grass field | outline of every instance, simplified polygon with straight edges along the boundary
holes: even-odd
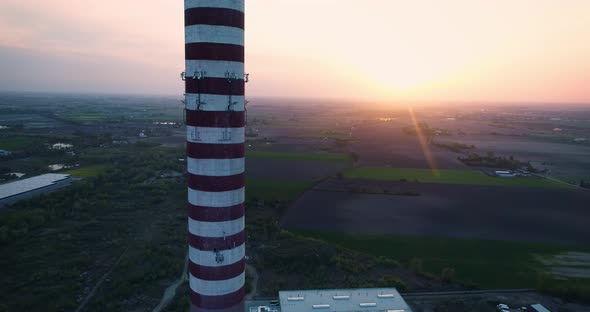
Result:
[[[95,165],[91,166],[74,169],[68,170],[61,172],[60,173],[73,175],[72,176],[85,178],[86,177],[93,177],[98,175],[111,166],[108,165]]]
[[[268,179],[246,179],[246,196],[249,198],[257,198],[267,200],[294,200],[306,190],[311,187],[314,183],[307,181],[279,180]]]
[[[397,181],[403,179],[410,181],[433,183],[500,186],[521,187],[543,187],[566,188],[571,188],[570,186],[545,179],[530,177],[524,177],[502,178],[489,176],[479,171],[471,170],[460,170],[440,169],[434,172],[430,169],[404,168],[372,167],[360,167],[346,170],[343,174],[345,178],[380,180],[392,180]]]
[[[327,232],[300,231],[296,232],[302,235],[320,239],[343,247],[377,256],[385,256],[408,265],[414,259],[421,259],[423,271],[439,276],[443,269],[447,267],[454,269],[459,280],[478,287],[490,289],[497,288],[533,288],[538,286],[540,274],[544,269],[543,265],[535,260],[535,255],[553,255],[568,251],[577,251],[590,252],[590,247],[567,246],[550,244],[453,239],[371,234],[356,234]],[[580,284],[590,285],[590,280],[576,280]]]
[[[9,150],[16,150],[28,147],[39,142],[37,138],[26,136],[9,136],[11,137],[4,136],[0,136],[0,149]]]
[[[265,159],[297,160],[312,161],[339,162],[346,162],[351,161],[350,157],[346,154],[324,153],[300,153],[278,152],[256,151],[246,152],[246,157],[252,158]]]

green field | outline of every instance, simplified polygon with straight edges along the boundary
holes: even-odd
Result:
[[[568,246],[538,243],[527,243],[500,241],[468,240],[462,239],[436,238],[392,235],[338,233],[328,232],[298,231],[298,234],[323,240],[343,247],[377,256],[385,256],[407,265],[419,258],[422,265],[422,270],[438,277],[443,269],[448,267],[455,270],[457,279],[467,284],[482,288],[530,288],[539,287],[538,283],[544,269],[543,265],[535,260],[535,255],[547,256],[569,251],[590,252],[590,247]],[[578,280],[577,282],[590,288],[590,280]]]
[[[377,180],[398,181],[404,179],[410,182],[416,181],[420,182],[454,184],[481,185],[519,187],[540,187],[563,188],[571,188],[570,186],[549,180],[533,177],[522,177],[504,178],[489,176],[479,171],[471,170],[460,170],[440,169],[434,172],[430,169],[404,168],[372,167],[360,167],[346,170],[343,174],[344,178],[357,179],[366,179]]]
[[[340,162],[346,162],[351,161],[350,157],[346,154],[324,153],[299,153],[279,152],[257,151],[246,152],[246,157],[250,158],[265,159],[295,160],[310,161]]]
[[[38,138],[26,136],[12,136],[8,137],[3,135],[0,139],[0,149],[12,151],[12,150],[16,150],[28,147],[39,142]]]
[[[99,113],[94,113],[86,114],[83,113],[79,114],[75,114],[65,115],[63,116],[64,118],[69,120],[82,122],[95,121],[101,121],[105,119],[105,118],[106,117]]]
[[[75,169],[67,170],[59,173],[68,174],[69,174],[76,177],[80,177],[84,178],[89,177],[93,177],[98,175],[103,172],[108,168],[111,167],[108,165],[92,165],[94,166],[89,166]]]
[[[246,179],[246,196],[250,199],[255,198],[267,200],[294,200],[306,190],[311,187],[314,183],[307,181],[279,180],[268,179]]]

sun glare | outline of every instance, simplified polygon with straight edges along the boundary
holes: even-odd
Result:
[[[432,155],[428,142],[427,142],[423,132],[422,133],[422,128],[418,122],[418,120],[412,107],[408,107],[408,111],[413,125],[415,129],[416,135],[421,147],[424,156],[429,166],[433,176],[437,178],[440,177],[440,172],[436,163],[435,159]]]

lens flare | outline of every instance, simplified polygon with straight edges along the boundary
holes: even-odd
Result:
[[[408,110],[411,120],[416,132],[416,135],[420,144],[423,154],[430,168],[433,175],[438,178],[440,175],[436,162],[430,151],[428,143],[425,137],[421,127],[418,122],[412,107],[408,107]]]

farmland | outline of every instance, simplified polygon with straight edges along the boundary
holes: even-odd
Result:
[[[536,187],[559,188],[569,188],[567,185],[536,177],[523,177],[503,178],[486,175],[480,171],[470,170],[434,169],[408,168],[368,167],[361,167],[359,168],[354,168],[344,171],[344,177],[354,179],[363,179],[393,181],[401,181],[399,180],[433,183],[498,186],[515,187]]]
[[[586,211],[586,204],[590,199],[590,192],[562,189],[543,189],[535,188],[446,184],[403,182],[390,182],[338,179],[322,182],[299,198],[283,218],[283,225],[290,229],[299,229],[364,233],[382,233],[439,237],[471,238],[495,240],[549,242],[571,244],[590,244],[590,233],[584,215]]]
[[[247,193],[247,197],[252,199],[275,200],[292,200],[296,198],[312,186],[312,182],[307,181],[281,180],[267,179],[247,179],[246,183]]]
[[[513,158],[538,170],[543,177],[558,178],[576,185],[590,176],[588,168],[590,113],[575,107],[556,112],[549,107],[529,108],[477,104],[430,109],[417,107],[414,111],[426,135],[418,138],[406,107],[355,102],[253,98],[248,107],[246,149],[246,203],[249,263],[259,275],[257,296],[274,296],[279,289],[394,286],[407,291],[439,291],[477,288],[534,287],[576,301],[590,283],[583,268],[563,265],[567,256],[588,253],[588,191],[537,177],[500,178],[486,174],[502,168],[468,166],[458,159],[468,153]],[[16,150],[14,154],[2,160],[2,173],[18,172],[31,176],[48,172],[48,164],[80,165],[65,171],[77,179],[70,189],[25,201],[0,215],[0,250],[5,253],[2,292],[13,300],[3,299],[0,310],[53,311],[72,310],[119,257],[123,260],[112,271],[117,276],[100,287],[86,310],[150,310],[170,282],[178,277],[186,248],[186,162],[182,104],[174,97],[52,95],[0,96],[0,143],[0,149]],[[72,143],[72,153],[50,149],[46,143]],[[172,307],[182,312],[186,304],[184,285]],[[49,307],[35,303],[54,299]],[[16,280],[28,281],[14,287]],[[465,149],[443,146],[470,146]]]
[[[280,152],[258,151],[247,152],[246,158],[247,157],[258,159],[290,160],[309,161],[336,162],[347,162],[351,161],[348,155],[341,154],[319,153],[296,153]]]

